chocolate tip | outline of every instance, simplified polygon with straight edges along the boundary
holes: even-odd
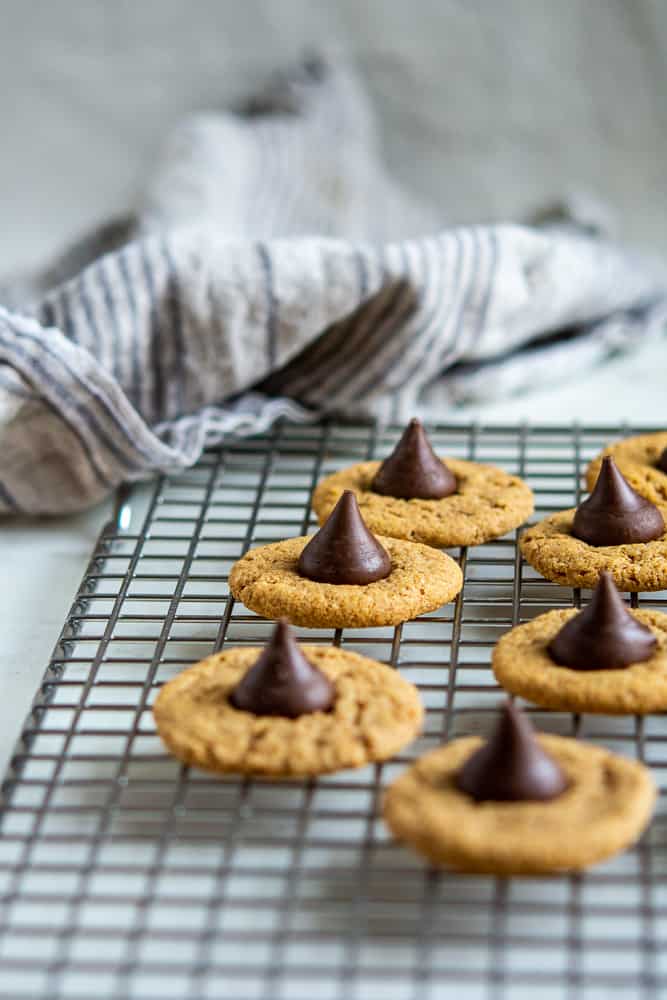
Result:
[[[572,535],[592,546],[599,547],[631,544],[650,541],[661,537],[665,531],[665,522],[659,509],[634,489],[618,468],[611,454],[603,457],[595,485],[589,496],[577,508],[573,520]]]
[[[610,573],[602,571],[589,603],[563,625],[548,645],[548,654],[557,665],[580,671],[621,669],[650,659],[656,647],[656,639],[651,629],[636,619],[623,600]]]
[[[229,695],[230,702],[235,708],[260,716],[281,716],[293,718],[319,711],[327,711],[332,707],[335,697],[335,689],[328,677],[308,660],[301,649],[286,618],[282,618],[277,621],[269,639],[257,659]]]
[[[366,585],[385,578],[390,574],[392,566],[389,554],[369,530],[362,516],[355,492],[348,489],[342,493],[326,521],[319,530],[308,542],[300,554],[297,567],[302,576],[316,582],[338,585]]]
[[[542,748],[526,715],[509,698],[501,704],[496,725],[489,739],[465,761],[455,778],[457,787],[476,801],[546,801],[557,797],[567,788],[567,780],[558,762]]]
[[[448,467],[435,453],[421,422],[417,417],[413,417],[409,422],[391,454],[382,462],[371,484],[371,488],[375,493],[400,499],[441,499],[456,492],[457,486],[456,478]]]

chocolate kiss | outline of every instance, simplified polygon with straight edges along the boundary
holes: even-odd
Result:
[[[667,474],[667,447],[661,454],[656,464],[657,468],[663,472]]]
[[[602,572],[590,604],[565,624],[548,646],[548,652],[556,663],[573,669],[584,670],[615,669],[650,659],[656,645],[656,639],[650,629],[638,622],[628,610],[608,572]]]
[[[574,536],[594,546],[608,546],[650,541],[660,537],[665,531],[665,523],[658,508],[635,491],[621,474],[611,456],[606,456],[602,462],[598,478],[592,493],[576,510],[572,530]]]
[[[298,563],[298,572],[308,579],[323,583],[364,585],[387,577],[391,571],[391,561],[389,555],[368,529],[361,514],[353,491],[345,490],[324,525],[311,539],[302,551]]]
[[[412,418],[392,453],[383,461],[372,482],[371,489],[377,493],[403,499],[439,499],[450,495],[456,491],[457,485],[456,479],[450,470],[436,455],[419,420]]]
[[[330,710],[334,700],[334,687],[325,674],[309,663],[301,651],[286,620],[280,620],[263,651],[232,692],[229,699],[233,707],[261,716],[282,716],[293,718],[310,713]]]
[[[542,749],[535,737],[527,717],[508,700],[504,705],[496,729],[488,741],[468,758],[455,778],[456,785],[462,791],[477,801],[532,801],[553,799],[561,794],[567,786],[567,781],[558,763]]]

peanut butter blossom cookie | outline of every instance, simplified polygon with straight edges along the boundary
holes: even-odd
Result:
[[[476,545],[500,536],[522,524],[533,511],[533,494],[521,479],[496,467],[452,458],[445,460],[436,456],[420,422],[414,418],[408,426],[392,454],[382,463],[376,461],[356,464],[327,477],[318,484],[313,496],[313,508],[321,523],[325,521],[345,490],[353,490],[369,529],[381,535],[423,543],[437,547]]]
[[[161,689],[153,709],[158,732],[172,754],[186,763],[220,773],[232,772],[276,778],[316,775],[388,759],[419,735],[424,712],[416,689],[389,666],[336,647],[298,646],[286,622],[279,622],[266,648],[234,648],[209,657],[183,672]]]
[[[653,591],[667,588],[667,538],[662,510],[636,492],[624,478],[610,455],[601,464],[599,476],[592,493],[578,508],[554,513],[522,534],[519,545],[526,561],[547,579],[563,585],[593,588],[603,571],[608,571],[619,589],[629,591]]]
[[[390,786],[384,801],[384,817],[393,834],[435,865],[448,865],[466,872],[500,875],[536,875],[583,869],[626,848],[638,838],[651,816],[656,791],[648,770],[638,762],[624,759],[598,747],[551,735],[534,735],[526,717],[509,702],[504,707],[496,729],[487,744],[474,737],[459,739],[424,756]]]
[[[609,573],[603,573],[589,605],[584,610],[553,610],[511,630],[500,639],[493,651],[493,670],[500,684],[507,690],[546,708],[575,712],[615,714],[642,714],[667,710],[667,615],[656,612],[629,610],[622,600]]]
[[[229,582],[232,595],[252,610],[268,618],[285,617],[298,626],[317,628],[344,628],[395,625],[437,608],[453,599],[462,587],[462,573],[457,563],[447,555],[427,546],[380,536],[376,538],[365,525],[353,493],[345,491],[324,526],[313,537],[300,537],[252,549],[233,566]]]
[[[640,494],[657,505],[667,505],[667,432],[661,432],[632,437],[610,445],[589,464],[586,474],[587,488],[592,489],[597,479],[603,458],[608,455],[612,456],[618,467],[631,486]]]

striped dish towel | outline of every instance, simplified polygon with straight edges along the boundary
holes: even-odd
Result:
[[[311,60],[238,111],[195,115],[176,131],[138,212],[91,234],[44,271],[0,284],[0,512],[62,513],[99,501],[120,482],[183,469],[195,462],[203,449],[233,432],[248,434],[265,430],[280,416],[302,421],[329,412],[403,420],[417,412],[426,417],[452,403],[466,398],[486,398],[556,379],[661,330],[665,320],[667,276],[661,264],[640,258],[569,218],[552,216],[543,227],[504,225],[445,228],[443,219],[399,188],[383,170],[375,124],[362,88],[352,73]]]

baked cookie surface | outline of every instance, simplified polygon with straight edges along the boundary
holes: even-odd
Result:
[[[307,659],[327,676],[335,686],[335,703],[329,712],[315,712],[292,719],[278,716],[259,716],[234,708],[228,697],[261,653],[261,648],[234,648],[211,656],[189,668],[162,687],[152,709],[159,734],[172,754],[186,763],[219,773],[233,772],[271,777],[298,777],[322,774],[389,758],[414,739],[421,730],[423,710],[416,688],[388,666],[339,647],[300,646]]]
[[[548,580],[564,586],[594,588],[602,570],[609,571],[618,589],[632,592],[661,590],[667,587],[667,533],[654,541],[610,546],[592,546],[572,535],[575,507],[551,515],[522,533],[519,541],[520,549],[526,561]],[[667,514],[664,506],[660,512]]]
[[[639,763],[614,755],[604,749],[562,737],[540,734],[539,743],[560,764],[568,780],[568,787],[558,798],[543,802],[476,802],[456,787],[454,778],[464,762],[482,743],[476,736],[457,740],[424,756],[390,786],[384,800],[384,819],[394,835],[436,865],[449,865],[462,871],[499,875],[537,875],[582,869],[622,850],[636,840],[650,819],[656,790],[648,770]]]
[[[344,490],[352,490],[355,494],[365,522],[371,531],[378,534],[418,542],[437,547],[477,545],[500,536],[524,523],[534,510],[532,491],[523,480],[496,467],[447,457],[446,464],[457,479],[457,492],[440,499],[399,499],[373,492],[370,486],[381,464],[377,461],[359,463],[328,476],[319,483],[313,494],[313,508],[321,525],[326,520]]]
[[[344,628],[395,625],[431,611],[452,600],[462,587],[462,574],[459,566],[451,557],[427,546],[379,536],[378,540],[391,556],[392,570],[386,578],[364,585],[331,584],[312,581],[300,575],[297,569],[299,555],[309,540],[308,535],[252,549],[232,567],[228,584],[233,596],[247,607],[266,618],[286,617],[292,623],[303,627]]]
[[[576,609],[551,611],[513,629],[502,636],[493,650],[492,663],[495,676],[504,689],[545,708],[583,713],[630,714],[667,711],[667,615],[650,611],[630,611],[640,623],[649,627],[657,640],[656,650],[648,660],[617,669],[581,670],[559,665],[550,656],[547,646],[566,623],[578,614]]]
[[[667,431],[631,437],[607,446],[598,456],[591,461],[586,471],[586,482],[588,491],[592,490],[598,478],[602,458],[608,455],[612,455],[619,469],[630,484],[637,492],[658,506],[667,504],[667,475],[656,467],[656,463],[667,446]]]

